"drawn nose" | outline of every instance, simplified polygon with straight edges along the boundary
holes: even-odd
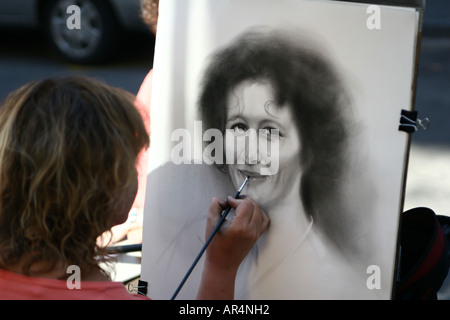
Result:
[[[257,130],[248,130],[248,134],[246,138],[246,145],[245,152],[246,150],[245,159],[245,164],[252,165],[254,165],[259,164],[260,160],[258,141],[258,135],[256,131]]]

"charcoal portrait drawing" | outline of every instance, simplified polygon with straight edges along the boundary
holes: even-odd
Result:
[[[262,173],[262,168],[270,166],[261,150],[261,140],[253,149],[256,154],[250,162],[249,146],[240,149],[232,144],[237,160],[240,154],[244,154],[242,164],[226,164],[217,166],[229,175],[236,190],[247,175],[251,178],[244,193],[256,200],[269,215],[271,222],[270,228],[247,260],[251,270],[246,276],[253,279],[241,281],[243,291],[253,298],[262,298],[256,292],[267,292],[269,285],[274,297],[313,297],[311,287],[306,295],[300,294],[303,283],[292,277],[284,283],[274,279],[280,279],[280,275],[296,271],[303,274],[302,279],[309,281],[318,274],[317,283],[326,275],[335,277],[339,275],[348,283],[354,278],[364,286],[364,282],[353,274],[351,264],[346,262],[344,251],[350,247],[336,222],[336,212],[344,210],[341,191],[344,180],[349,149],[348,145],[356,127],[351,118],[350,102],[345,89],[330,60],[321,52],[291,32],[266,28],[256,28],[244,33],[229,46],[212,55],[210,64],[205,73],[199,104],[205,129],[217,128],[225,135],[236,135],[257,134],[259,139],[275,139],[271,136],[276,132],[278,141],[278,150],[270,150],[278,156],[275,172]],[[224,139],[234,145],[235,139]],[[361,286],[361,292],[368,292]]]
[[[250,178],[240,196],[253,198],[270,217],[270,225],[240,266],[235,283],[235,299],[385,299],[390,297],[395,266],[399,210],[402,204],[402,193],[408,137],[397,129],[401,109],[411,105],[411,95],[417,14],[411,9],[382,7],[383,29],[373,30],[366,28],[367,4],[333,1],[288,0],[284,1],[258,0],[185,1],[169,0],[161,3],[155,54],[153,93],[151,111],[151,138],[144,218],[142,279],[149,283],[149,298],[169,300],[205,243],[206,214],[212,197],[225,199],[234,195],[245,179]],[[203,268],[200,260],[176,299],[195,299]],[[375,286],[371,281],[372,270],[380,270]],[[226,220],[233,220],[232,210]]]

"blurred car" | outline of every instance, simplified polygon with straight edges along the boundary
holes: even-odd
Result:
[[[25,27],[40,28],[44,33],[51,46],[67,61],[81,64],[97,62],[109,55],[116,47],[122,31],[143,32],[148,32],[148,28],[142,20],[140,12],[140,0],[6,0],[0,0],[0,27]],[[69,28],[69,20],[73,22],[75,12],[78,14],[79,28]],[[74,4],[80,11],[72,11],[67,9]]]

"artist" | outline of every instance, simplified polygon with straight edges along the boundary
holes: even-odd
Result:
[[[109,260],[105,247],[98,246],[97,237],[112,227],[125,221],[135,198],[137,187],[136,161],[140,153],[149,146],[149,137],[143,120],[135,105],[135,97],[124,91],[84,77],[71,77],[62,79],[48,79],[30,83],[10,94],[0,109],[0,299],[143,299],[147,297],[129,294],[122,284],[111,282],[108,274],[98,264]],[[202,282],[198,294],[198,299],[233,299],[235,277],[239,266],[256,241],[269,225],[269,218],[251,198],[247,197],[242,199],[212,200],[208,214],[206,236],[210,234],[224,209],[229,203],[236,211],[236,218],[216,235],[206,253]],[[69,277],[73,274],[67,270],[79,270],[81,283],[77,286],[69,286]]]

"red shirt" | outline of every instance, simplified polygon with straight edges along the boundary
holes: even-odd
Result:
[[[81,289],[68,289],[66,280],[61,280],[42,278],[36,278],[14,273],[0,269],[0,300],[150,300],[146,297],[141,295],[134,295],[129,293],[126,289],[123,284],[116,282],[81,282]]]

